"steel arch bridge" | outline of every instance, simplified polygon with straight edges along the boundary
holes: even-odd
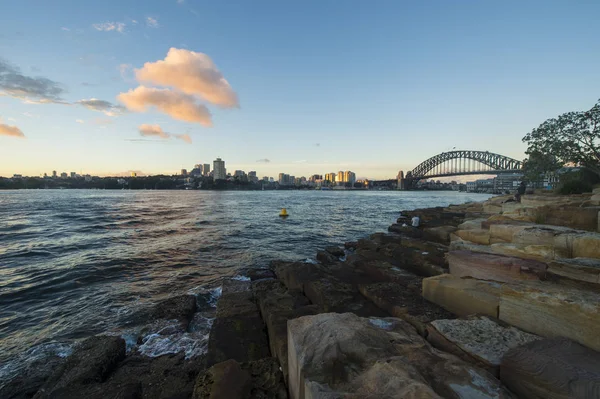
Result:
[[[420,164],[406,175],[407,179],[415,181],[428,178],[456,176],[462,175],[483,174],[520,173],[522,168],[522,162],[505,156],[486,151],[462,150],[456,150],[442,153],[428,159]]]

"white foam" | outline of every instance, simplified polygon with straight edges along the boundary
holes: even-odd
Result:
[[[149,357],[158,357],[166,354],[185,353],[185,358],[188,359],[204,354],[207,346],[209,334],[193,333],[184,332],[175,334],[163,335],[156,333],[149,334],[142,339],[143,344],[138,347],[138,351],[142,354]]]
[[[310,258],[307,258],[304,262],[304,263],[317,264],[319,263],[314,259]]]
[[[243,276],[239,275],[233,277],[230,279],[241,281],[249,281],[251,280],[250,277]]]

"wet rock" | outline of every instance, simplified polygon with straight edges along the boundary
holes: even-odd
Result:
[[[394,233],[375,233],[369,236],[369,240],[373,241],[379,245],[386,244],[392,244],[401,245],[402,241],[402,235]]]
[[[505,354],[500,369],[500,377],[503,383],[512,391],[520,397],[533,399],[596,398],[600,395],[600,353],[594,351],[567,339],[558,338],[540,340],[512,349]]]
[[[241,368],[249,374],[251,379],[251,383],[250,398],[255,399],[287,399],[288,395],[279,363],[276,358],[267,358],[241,364]]]
[[[439,226],[437,227],[427,227],[423,229],[424,237],[427,240],[432,241],[447,245],[450,243],[450,234],[454,233],[458,229],[453,226]]]
[[[196,297],[191,295],[179,295],[167,299],[160,302],[152,309],[150,317],[157,319],[177,319],[187,324],[191,319],[196,309]]]
[[[480,314],[498,318],[501,289],[504,284],[495,282],[483,281],[467,278],[459,278],[446,274],[423,279],[422,289],[424,298],[442,307],[458,316],[466,316],[474,314]]]
[[[207,367],[229,359],[233,359],[239,362],[251,361],[270,356],[269,346],[266,334],[266,329],[254,300],[250,282],[227,279],[223,283],[222,295],[217,305],[217,315],[211,327],[206,358]]]
[[[458,356],[464,360],[482,367],[498,377],[500,364],[505,353],[511,349],[541,338],[537,336],[521,331],[514,327],[500,324],[496,321],[486,317],[474,317],[469,319],[437,320],[431,322],[427,327],[427,340],[435,347]]]
[[[82,341],[65,363],[61,365],[36,394],[34,398],[74,397],[70,396],[70,392],[84,389],[81,387],[103,382],[117,366],[119,362],[125,358],[125,341],[119,337],[95,336]]]
[[[388,231],[396,233],[405,236],[415,238],[422,238],[423,236],[423,230],[410,226],[411,225],[405,226],[397,224],[392,224],[392,225],[388,227]]]
[[[274,261],[272,263],[272,267],[278,279],[282,281],[290,290],[296,290],[303,291],[305,283],[319,278],[323,273],[317,265],[301,262],[290,262]]]
[[[192,399],[243,399],[250,398],[251,386],[251,378],[248,372],[243,370],[235,360],[230,359],[223,362],[215,364],[203,373],[198,376],[194,389]]]
[[[379,243],[373,240],[369,239],[358,239],[356,249],[359,250],[377,251],[379,247]]]
[[[600,294],[595,292],[569,288],[548,283],[531,281],[526,284],[505,284],[502,288],[499,312],[499,319],[523,330],[547,337],[566,337],[596,350],[600,350],[600,316]]]
[[[291,398],[328,397],[427,398],[448,397],[507,398],[511,396],[492,375],[453,356],[432,348],[410,325],[402,320],[393,318],[375,319],[360,318],[352,314],[329,314],[303,317],[289,321],[288,334],[289,366],[290,370],[289,389]]]
[[[276,276],[273,270],[264,268],[260,268],[262,269],[248,269],[245,274],[246,276],[250,278],[251,281],[255,281],[267,279],[272,279],[276,278]]]
[[[449,263],[450,274],[459,277],[470,277],[485,280],[491,280],[505,282],[512,282],[524,280],[538,280],[544,277],[547,266],[546,264],[538,261],[504,256],[480,253],[468,251],[452,251],[447,254],[447,258]]]
[[[32,364],[28,365],[26,369],[20,372],[19,375],[9,381],[2,381],[0,384],[0,398],[13,399],[28,399],[34,396],[37,391],[41,388],[44,383],[67,359],[56,356],[40,360],[35,360]]]
[[[328,247],[324,250],[327,252],[337,258],[342,257],[345,255],[345,251],[342,248],[333,246],[332,247]]]
[[[119,386],[125,387],[133,382],[138,386],[137,390],[144,399],[174,398],[189,398],[192,394],[197,374],[204,369],[204,363],[201,357],[186,359],[183,353],[149,357],[135,354],[126,358],[118,368],[102,386],[106,387]],[[113,397],[108,395],[103,397]]]
[[[338,257],[337,257],[326,251],[320,251],[322,250],[318,251],[316,257],[317,261],[318,261],[324,265],[331,265],[339,261]]]
[[[360,292],[368,299],[374,303],[383,310],[395,317],[403,319],[414,327],[423,337],[426,333],[426,324],[434,320],[451,318],[455,317],[451,313],[439,306],[426,300],[421,296],[420,289],[421,278],[416,277],[405,282],[405,284],[391,283],[393,282],[359,285]]]
[[[353,298],[354,290],[352,285],[341,282],[331,278],[324,278],[306,283],[304,292],[307,298],[313,303],[319,306],[325,312],[338,310],[342,306]]]
[[[357,245],[358,243],[354,241],[350,241],[352,242],[348,242],[344,243],[344,247],[347,249],[351,250],[355,250],[357,247]]]

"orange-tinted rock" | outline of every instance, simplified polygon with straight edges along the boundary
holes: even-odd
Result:
[[[447,254],[447,258],[449,263],[450,274],[459,277],[471,277],[483,280],[491,280],[505,282],[511,282],[523,280],[537,280],[545,275],[546,264],[541,262],[513,257],[508,257],[504,256],[466,251],[452,251]]]

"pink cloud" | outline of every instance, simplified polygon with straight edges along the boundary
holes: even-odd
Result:
[[[196,99],[192,96],[167,89],[160,89],[140,86],[135,89],[129,90],[128,92],[119,94],[117,98],[129,109],[136,112],[147,112],[149,108],[153,107],[177,120],[198,123],[205,126],[212,126],[211,115],[207,107],[201,104],[196,103]]]
[[[163,139],[168,139],[172,137],[178,139],[182,140],[189,144],[193,143],[191,137],[187,134],[174,134],[166,132],[157,124],[141,124],[138,129],[141,136],[148,137],[157,137]]]
[[[0,136],[9,136],[13,137],[24,138],[25,136],[23,132],[16,126],[12,126],[5,124],[1,124],[0,122]]]
[[[138,81],[161,86],[173,87],[189,95],[199,96],[208,102],[226,108],[234,108],[239,107],[238,97],[228,82],[217,68],[209,56],[205,54],[184,49],[171,48],[164,60],[145,63],[143,67],[135,70]]]

